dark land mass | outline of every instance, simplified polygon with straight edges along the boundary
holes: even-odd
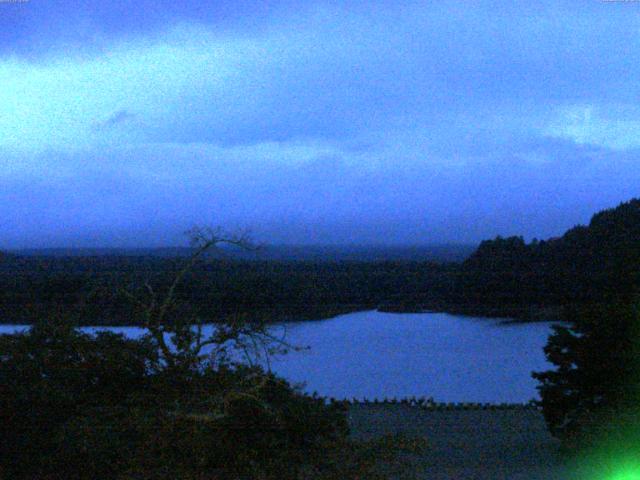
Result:
[[[196,315],[205,321],[216,321],[228,315],[243,315],[266,321],[318,319],[364,309],[405,312],[438,311],[479,316],[504,317],[521,320],[558,320],[568,310],[585,304],[606,303],[633,295],[640,285],[640,200],[634,199],[615,208],[596,213],[587,226],[576,226],[560,237],[526,243],[522,237],[498,238],[482,242],[476,250],[463,246],[401,247],[266,247],[257,252],[219,251],[206,262],[196,266],[179,287],[178,298],[185,307],[181,314]],[[144,296],[146,282],[157,292],[165,291],[191,251],[188,247],[163,249],[87,250],[43,250],[6,253],[0,257],[0,323],[30,323],[53,312],[76,317],[80,323],[101,324],[135,324],[137,320],[124,290]]]
[[[395,305],[402,302],[412,306],[428,302],[430,293],[439,285],[444,285],[454,266],[422,262],[295,262],[219,260],[198,264],[185,278],[176,291],[178,303],[183,307],[182,315],[195,315],[206,321],[216,321],[228,315],[245,315],[264,321],[295,320],[325,318],[353,311],[376,308],[382,304]],[[163,258],[147,256],[103,256],[81,257],[17,256],[0,263],[0,319],[6,323],[29,323],[57,312],[75,317],[81,323],[109,325],[130,325],[138,322],[132,314],[132,305],[123,290],[127,290],[140,298],[146,298],[145,282],[157,292],[165,292],[184,263],[184,258]]]
[[[587,304],[606,304],[631,298],[640,288],[640,199],[635,199],[595,214],[588,225],[569,229],[562,237],[525,243],[522,237],[499,238],[482,242],[474,254],[462,263],[460,268],[455,274],[454,289],[442,297],[449,311],[533,319],[558,316],[564,310]]]
[[[477,245],[453,244],[441,245],[392,246],[378,245],[349,245],[343,246],[321,245],[261,245],[254,250],[248,250],[228,248],[219,248],[210,255],[213,259],[292,262],[387,262],[394,261],[417,262],[435,262],[440,263],[461,262],[468,258],[476,249]],[[99,256],[126,257],[180,258],[188,257],[194,251],[188,247],[166,247],[164,248],[50,248],[14,250],[9,252],[19,256],[40,257],[95,257]]]

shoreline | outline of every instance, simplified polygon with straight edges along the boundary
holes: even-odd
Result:
[[[535,409],[479,410],[426,410],[405,405],[389,405],[358,404],[349,406],[348,413],[351,436],[354,440],[368,441],[390,435],[421,439],[427,445],[423,452],[408,455],[403,464],[402,478],[414,478],[436,480],[456,480],[460,479],[489,480],[562,480],[585,477],[572,477],[572,468],[559,456],[559,442],[549,434],[541,412]],[[380,468],[385,469],[391,466],[382,464]]]
[[[564,306],[539,306],[535,305],[525,306],[506,305],[501,307],[459,304],[439,302],[426,303],[413,305],[387,304],[338,304],[306,310],[298,310],[294,307],[285,307],[273,310],[259,310],[244,312],[237,314],[221,314],[219,318],[226,316],[242,315],[255,318],[259,321],[270,324],[308,322],[321,321],[352,313],[373,310],[383,313],[414,314],[443,313],[445,314],[503,320],[499,323],[507,325],[511,324],[545,322],[557,322],[561,321]],[[114,327],[135,327],[141,325],[137,322],[133,322],[128,318],[101,318],[87,323],[76,323],[77,327],[91,327],[95,326]],[[24,326],[34,324],[36,320],[30,316],[26,318],[16,318],[4,321],[0,319],[0,325],[17,325]],[[204,319],[204,324],[224,323],[224,319],[216,321],[212,319]],[[77,318],[76,314],[69,312],[69,318]]]

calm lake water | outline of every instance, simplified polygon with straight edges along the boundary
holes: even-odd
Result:
[[[306,382],[305,390],[337,398],[432,397],[438,402],[525,402],[538,397],[531,372],[550,368],[544,357],[543,348],[551,331],[551,323],[505,324],[497,320],[436,313],[402,314],[367,311],[343,315],[327,320],[283,324],[275,329],[286,334],[287,341],[298,346],[310,346],[308,350],[294,352],[272,359],[271,364],[273,370],[293,382]],[[135,338],[142,333],[141,329],[133,327],[109,328]],[[0,324],[0,333],[8,333],[28,327]],[[95,326],[84,330],[95,331]]]

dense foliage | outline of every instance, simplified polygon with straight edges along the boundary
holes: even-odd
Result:
[[[251,314],[252,318],[268,320],[318,318],[356,310],[379,307],[402,308],[424,304],[437,297],[440,290],[449,287],[450,266],[415,262],[277,262],[217,260],[195,266],[176,291],[177,298],[189,312],[214,321],[231,314]],[[24,256],[0,262],[0,323],[30,323],[49,314],[52,309],[64,311],[93,324],[131,324],[129,300],[122,294],[123,286],[143,293],[146,281],[158,292],[165,291],[184,261],[180,258],[134,257],[130,256],[58,257],[30,257]]]
[[[557,326],[545,349],[548,360],[555,366],[554,370],[532,374],[538,381],[544,415],[551,432],[562,440],[565,447],[571,450],[583,450],[594,445],[605,443],[635,449],[635,454],[640,456],[640,361],[640,309],[638,304],[621,302],[605,306],[601,304],[579,307],[568,312],[569,326]]]
[[[302,395],[285,382],[256,368],[242,367],[231,368],[202,364],[197,368],[164,368],[159,364],[157,352],[148,339],[133,341],[111,333],[101,333],[94,337],[79,332],[66,323],[48,322],[35,325],[28,333],[0,336],[0,477],[21,479],[168,478],[298,478],[302,470],[322,463],[321,459],[346,437],[347,425],[341,405],[326,405],[322,400]]]
[[[640,199],[634,199],[613,209],[602,211],[593,216],[588,226],[578,226],[568,231],[561,237],[543,241],[535,240],[527,245],[522,237],[499,238],[482,242],[476,252],[463,263],[457,277],[450,302],[458,306],[482,312],[521,316],[533,307],[542,310],[560,306],[598,303],[607,304],[622,298],[629,299],[640,286]]]

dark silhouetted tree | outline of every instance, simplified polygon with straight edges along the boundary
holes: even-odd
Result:
[[[640,311],[637,303],[619,302],[605,306],[601,304],[580,307],[569,312],[570,326],[556,326],[554,334],[550,336],[545,352],[549,361],[555,366],[554,370],[533,373],[538,382],[544,416],[551,432],[563,441],[565,447],[571,450],[587,448],[602,442],[621,444],[627,443],[629,447],[640,447],[637,428],[640,424]],[[628,436],[630,431],[635,431],[635,435]]]

